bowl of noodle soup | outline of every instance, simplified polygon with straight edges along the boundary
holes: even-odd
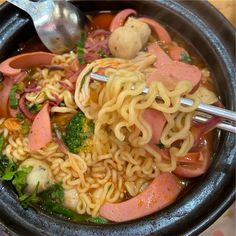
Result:
[[[28,16],[7,3],[0,8],[2,22],[0,25],[1,47],[0,120],[1,180],[0,188],[1,224],[8,232],[20,234],[53,235],[57,234],[70,235],[149,235],[153,234],[168,235],[182,235],[199,234],[219,217],[233,201],[235,196],[234,182],[235,168],[235,135],[214,129],[220,118],[214,117],[204,125],[191,121],[200,102],[222,106],[235,111],[235,74],[233,48],[234,39],[232,26],[215,10],[208,4],[203,2],[149,1],[71,1],[86,14],[89,20],[77,48],[70,52],[59,55],[52,54],[40,43]],[[97,73],[108,77],[107,83],[91,80],[91,73]],[[187,108],[179,103],[182,96],[193,100],[193,106]],[[147,93],[142,93],[146,87],[150,88]],[[162,99],[155,99],[158,93]],[[221,22],[221,32],[217,31]]]

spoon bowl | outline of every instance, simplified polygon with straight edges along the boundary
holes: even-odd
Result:
[[[67,52],[74,48],[80,37],[82,31],[85,24],[85,17],[81,11],[69,2],[63,1],[46,0],[42,0],[35,2],[28,0],[7,0],[12,4],[23,10],[28,13],[31,17],[37,33],[39,37],[43,43],[51,52],[59,54]]]

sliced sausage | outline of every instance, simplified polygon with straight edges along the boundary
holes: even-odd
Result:
[[[148,45],[148,52],[152,53],[152,54],[156,55],[157,58],[155,63],[154,64],[155,67],[158,67],[166,64],[170,64],[172,61],[171,59],[159,45],[158,43],[152,43]]]
[[[111,32],[115,31],[118,27],[123,26],[123,25],[125,21],[128,17],[128,16],[133,15],[137,15],[137,12],[135,10],[131,9],[127,9],[120,11],[113,19],[110,25],[110,30]]]
[[[158,111],[154,109],[149,108],[145,110],[143,115],[144,119],[148,122],[152,129],[152,137],[150,143],[155,145],[159,143],[163,129],[166,123],[166,121],[165,117],[162,112]]]
[[[181,190],[181,186],[179,183],[179,179],[174,175],[170,173],[165,172],[156,177],[150,185],[141,193],[135,197],[123,202],[119,203],[104,203],[100,209],[100,215],[112,221],[117,222],[122,222],[132,220],[148,215],[157,211],[169,205],[174,202]]]
[[[150,27],[157,36],[158,36],[159,40],[165,43],[169,43],[171,42],[171,38],[169,34],[163,26],[157,22],[149,18],[143,17],[139,18],[138,19],[149,25]]]
[[[198,85],[201,79],[201,72],[197,66],[184,63],[176,61],[174,61],[169,64],[166,64],[159,66],[157,70],[156,70],[148,77],[147,82],[149,84],[153,81],[160,81],[169,89],[174,89],[179,81],[183,80],[187,80],[191,82],[193,86],[193,88]]]
[[[8,76],[12,76],[16,75],[20,73],[22,69],[26,69],[43,65],[46,65],[51,64],[52,59],[55,55],[55,54],[44,52],[34,52],[32,53],[27,53],[18,55],[10,58],[4,61],[0,64],[0,70],[3,74]]]
[[[52,141],[52,135],[50,119],[49,112],[49,105],[50,104],[46,103],[45,104],[43,107],[36,116],[32,124],[29,135],[29,148],[34,151],[38,150],[44,147],[50,142]]]

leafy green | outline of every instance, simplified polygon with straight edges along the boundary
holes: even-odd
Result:
[[[37,195],[38,188],[39,184],[39,181],[38,184],[37,184],[35,189],[32,194],[30,194],[24,193],[23,195],[19,196],[19,200],[21,204],[21,205],[23,208],[27,208],[29,206],[33,206],[34,203],[38,203],[39,201],[39,197]]]
[[[77,45],[77,56],[80,64],[85,64],[84,58],[83,57],[84,53],[84,49],[85,39],[86,35],[85,32],[81,32],[79,41]]]
[[[85,82],[86,76],[90,74],[92,71],[92,69],[90,70],[85,74],[81,80],[80,89],[79,87],[79,92],[80,92]]]
[[[40,109],[41,111],[42,105],[43,104],[34,104],[32,105],[26,104],[27,109],[32,113],[37,113]]]
[[[3,151],[4,143],[5,140],[3,134],[0,134],[0,155],[1,155]]]
[[[61,107],[66,107],[65,103],[63,102],[62,102],[58,105]]]
[[[16,172],[17,168],[16,164],[4,156],[4,157],[1,158],[2,172],[2,177],[0,177],[4,180],[12,180]]]
[[[24,135],[28,134],[29,132],[29,125],[27,121],[24,121],[21,126],[21,130]]]
[[[19,196],[23,195],[24,194],[23,192],[27,184],[26,179],[27,179],[27,175],[31,172],[32,168],[33,167],[27,167],[23,166],[19,168],[18,168],[14,175],[14,179],[13,177],[12,183],[16,189],[18,194],[19,194]]]
[[[86,140],[93,134],[94,128],[94,122],[86,118],[86,117],[83,112],[79,112],[73,116],[66,128],[65,133],[63,136],[63,140],[65,144],[68,148],[70,152],[76,153],[80,152],[83,148],[86,148]]]
[[[192,58],[185,52],[181,52],[180,57],[180,61],[190,64],[192,64]]]
[[[87,223],[104,224],[108,222],[105,218],[99,217],[94,218],[88,215],[79,215],[73,211],[63,206],[64,202],[64,190],[61,184],[54,184],[48,189],[40,193],[38,193],[39,182],[32,194],[24,193],[24,190],[27,184],[26,180],[28,175],[32,169],[32,167],[27,167],[23,166],[17,169],[17,165],[6,158],[2,158],[0,164],[0,171],[2,170],[1,167],[5,167],[4,174],[1,179],[8,181],[11,181],[17,192],[20,203],[23,208],[27,208],[30,206],[35,208],[35,204],[40,206],[44,209],[52,213],[57,214],[78,222]]]
[[[40,193],[39,196],[43,204],[48,201],[52,201],[59,204],[63,204],[64,200],[64,190],[61,184],[54,184],[48,189]]]
[[[47,202],[42,203],[42,207],[46,210],[50,211],[52,213],[58,214],[65,217],[69,218],[72,220],[82,223],[90,223],[103,224],[108,223],[108,220],[102,217],[96,217],[94,218],[88,215],[80,215],[71,210],[64,207],[53,201],[49,200],[45,201]]]
[[[165,148],[164,143],[163,145],[160,141],[158,144],[156,144],[157,147],[161,149],[164,149]]]
[[[16,84],[14,84],[11,89],[9,95],[9,102],[10,106],[12,109],[16,109],[18,106],[18,99],[16,98],[16,94],[18,90],[18,85]]]
[[[97,53],[101,58],[105,58],[109,57],[109,55],[105,53],[101,48]]]
[[[22,112],[18,112],[16,115],[16,117],[19,121],[23,121],[24,119],[25,118],[23,113]]]

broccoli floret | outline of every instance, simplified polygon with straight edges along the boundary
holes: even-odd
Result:
[[[94,129],[94,125],[93,121],[86,118],[84,114],[85,113],[79,112],[72,117],[65,130],[65,132],[63,136],[63,140],[65,144],[68,148],[70,152],[74,153],[78,153],[86,148],[87,148],[88,142],[87,143],[88,139],[92,136]]]

